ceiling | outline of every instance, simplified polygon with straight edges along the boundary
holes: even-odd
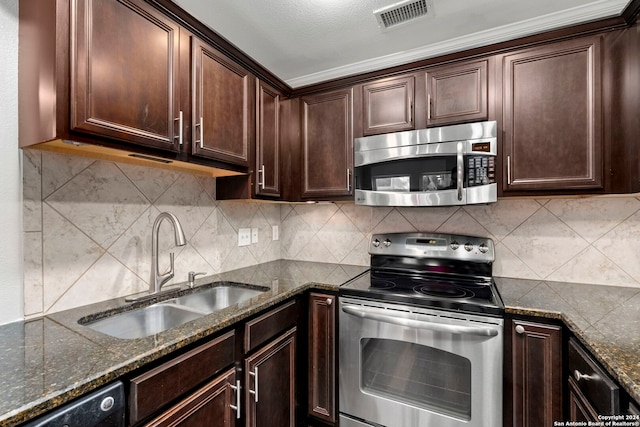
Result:
[[[372,11],[398,2],[400,0],[172,0],[177,4],[239,48],[293,88],[300,87],[332,79],[375,70],[498,42],[575,24],[620,15],[630,0],[430,0],[433,14],[384,31],[379,28]]]

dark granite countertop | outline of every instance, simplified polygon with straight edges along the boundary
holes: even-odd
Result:
[[[269,287],[269,291],[242,304],[233,306],[162,333],[142,339],[124,340],[103,335],[77,323],[79,318],[123,306],[123,298],[57,313],[37,319],[0,326],[0,416],[0,426],[13,426],[35,417],[164,356],[309,289],[337,290],[340,284],[365,271],[366,267],[280,260],[197,280],[198,284],[216,281],[238,282]],[[554,318],[562,321],[576,334],[633,398],[640,399],[640,289],[496,278],[497,283],[506,306],[507,313]]]
[[[41,318],[0,326],[0,426],[13,426],[35,417],[90,391],[108,383],[144,365],[283,301],[308,289],[337,290],[340,284],[365,271],[367,267],[281,260],[241,269],[211,277],[198,279],[197,283],[216,281],[238,282],[267,287],[271,290],[239,305],[233,306],[156,335],[141,339],[125,340],[103,335],[77,323],[78,319],[125,305],[124,299],[118,299],[52,314]]]
[[[496,278],[496,283],[503,299],[506,313],[558,319],[565,324],[619,383],[633,399],[640,403],[640,289],[636,288],[516,279]]]

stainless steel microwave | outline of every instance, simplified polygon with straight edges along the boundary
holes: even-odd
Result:
[[[360,205],[379,206],[441,206],[489,203],[497,201],[497,185],[495,179],[495,163],[497,152],[497,125],[495,121],[488,121],[356,138],[354,145],[354,165],[355,203]]]

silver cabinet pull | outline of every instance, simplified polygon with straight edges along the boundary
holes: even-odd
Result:
[[[431,119],[431,105],[432,101],[431,98],[431,94],[429,94],[428,97],[428,102],[427,107],[428,109],[427,114],[427,118],[429,122]]]
[[[199,128],[200,135],[200,139],[195,140],[195,141],[199,146],[201,149],[204,148],[204,137],[203,120],[202,115],[199,120],[199,123],[196,124],[195,127]]]
[[[265,167],[266,166],[262,165],[261,166],[258,170],[258,184],[259,188],[264,190],[265,188]]]
[[[174,123],[176,120],[178,123],[178,135],[174,136],[174,139],[178,139],[178,141],[179,145],[183,145],[183,112],[181,109],[179,112],[178,118],[174,119]]]
[[[463,145],[460,141],[457,145],[457,195],[458,201],[463,201],[463,184],[464,168]]]
[[[331,298],[327,298],[326,302],[327,306],[331,306],[333,301]]]
[[[241,393],[240,380],[237,380],[235,386],[230,384],[231,385],[229,385],[231,389],[235,390],[236,396],[236,405],[230,405],[230,408],[236,411],[236,419],[240,419],[241,398],[240,391]]]
[[[593,380],[595,381],[600,380],[600,377],[596,374],[591,375],[583,374],[579,371],[576,369],[573,374],[576,381],[584,380],[587,381]]]
[[[515,328],[515,332],[518,334],[522,334],[525,333],[525,328],[521,325],[517,325]]]
[[[254,400],[256,404],[258,401],[258,369],[257,365],[254,369],[254,372],[249,372],[249,375],[254,377],[254,390],[248,389],[249,393],[254,395]]]
[[[511,183],[511,171],[510,160],[510,156],[507,156],[507,182],[509,186]]]
[[[352,188],[351,183],[351,171],[348,167],[346,173],[347,183],[347,187],[348,191],[351,191]]]

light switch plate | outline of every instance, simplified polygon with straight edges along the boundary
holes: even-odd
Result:
[[[251,231],[251,244],[258,243],[258,228],[252,228]]]
[[[273,225],[272,228],[272,240],[275,241],[279,240],[279,226],[275,225]]]
[[[251,229],[249,228],[240,228],[238,231],[238,246],[247,246],[251,244]]]

